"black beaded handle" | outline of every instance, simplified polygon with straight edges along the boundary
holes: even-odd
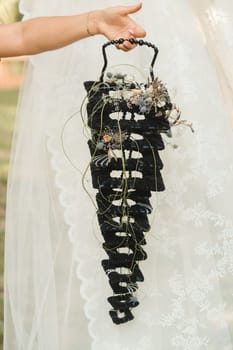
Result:
[[[133,38],[127,39],[119,38],[121,39],[109,41],[105,43],[102,47],[102,51],[104,59],[104,66],[103,66],[100,78],[100,81],[103,82],[104,73],[105,73],[107,66],[108,62],[106,52],[106,48],[111,45],[122,44],[127,41],[131,43],[131,44],[135,44],[141,46],[145,45],[153,49],[154,50],[154,54],[150,67],[150,75],[153,82],[154,78],[154,74],[153,70],[154,66],[158,53],[159,50],[158,49],[155,45],[149,42],[147,42],[141,39],[138,40]]]

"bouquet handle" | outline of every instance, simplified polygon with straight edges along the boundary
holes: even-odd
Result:
[[[127,39],[119,38],[121,39],[109,41],[105,43],[102,47],[102,51],[104,60],[104,64],[102,69],[100,78],[100,82],[103,82],[104,75],[108,64],[108,61],[106,52],[106,48],[111,45],[122,44],[127,41],[131,43],[131,44],[135,44],[141,46],[146,46],[152,48],[154,51],[154,53],[152,61],[150,65],[150,75],[153,82],[154,78],[154,72],[153,70],[154,66],[158,53],[159,50],[158,49],[155,45],[149,42],[145,41],[141,39],[138,40],[133,38]]]

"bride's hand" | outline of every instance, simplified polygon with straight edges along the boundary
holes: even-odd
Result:
[[[111,40],[115,40],[121,38],[127,39],[132,38],[140,38],[145,37],[146,33],[144,29],[129,16],[129,15],[134,13],[140,10],[143,4],[139,3],[139,4],[132,6],[128,6],[114,7],[108,8],[90,13],[89,24],[90,31],[96,32],[104,35],[107,39]],[[117,48],[127,51],[135,47],[136,46],[129,43],[130,42],[126,42],[120,45],[117,45]]]

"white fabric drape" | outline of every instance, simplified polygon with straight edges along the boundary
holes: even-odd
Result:
[[[148,259],[140,265],[146,281],[139,285],[138,298],[141,305],[134,310],[135,320],[119,327],[113,324],[108,314],[110,306],[106,300],[111,291],[100,262],[105,255],[101,245],[102,240],[96,220],[95,209],[82,185],[82,177],[89,160],[86,132],[78,112],[85,94],[82,84],[86,80],[97,80],[102,66],[101,45],[106,40],[101,37],[90,38],[63,49],[30,58],[25,69],[25,76],[18,109],[8,187],[6,229],[5,270],[5,350],[154,350],[233,350],[233,218],[232,207],[233,189],[232,185],[233,167],[233,115],[232,111],[233,45],[233,3],[229,0],[152,0],[144,0],[142,12],[135,16],[147,30],[147,40],[157,44],[160,52],[156,66],[156,75],[166,82],[170,93],[181,109],[183,118],[193,122],[195,133],[183,127],[175,129],[172,141],[178,148],[167,145],[161,156],[164,163],[163,175],[166,187],[166,192],[153,195],[154,213],[151,217],[152,227],[147,236]],[[133,1],[101,0],[97,2],[78,0],[22,0],[19,7],[26,18],[44,15],[57,15],[78,13],[99,7],[121,4],[133,4]],[[145,73],[151,58],[149,50],[138,48],[127,54],[109,49],[110,64],[131,62]],[[89,175],[86,176],[85,185],[93,196]]]

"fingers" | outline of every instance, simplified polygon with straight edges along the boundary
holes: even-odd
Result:
[[[117,46],[119,47],[118,48],[124,51],[129,51],[133,49],[133,47],[134,49],[136,45],[134,44],[129,43],[131,42],[126,41],[122,44]]]
[[[117,39],[122,38],[127,39],[121,44],[117,44],[115,45],[117,49],[120,49],[124,51],[128,51],[134,49],[137,45],[133,43],[132,43],[128,40],[133,39],[142,38],[146,36],[146,33],[144,29],[138,25],[136,25],[132,28],[134,29],[128,29],[127,31],[123,32],[119,32],[114,38],[114,40],[119,40]]]
[[[131,41],[126,40],[121,44],[117,44],[115,45],[117,49],[119,49],[123,51],[129,51],[135,48],[137,45],[130,42]],[[132,39],[134,39],[133,37]]]
[[[123,11],[125,16],[126,15],[127,15],[135,13],[139,11],[142,7],[142,3],[138,3],[138,4],[131,6],[125,6]]]
[[[107,30],[105,36],[111,40],[115,40],[121,38],[128,39],[121,44],[115,44],[116,48],[124,51],[128,51],[136,47],[136,45],[129,42],[128,40],[131,38],[142,38],[146,36],[145,30],[136,22],[132,19],[129,15],[134,13],[140,10],[142,6],[142,3],[138,3],[137,5],[131,6],[116,7],[111,10],[118,13],[118,17],[114,19],[114,12],[112,16],[114,20],[107,25],[114,27],[118,29],[114,35],[108,35]]]
[[[130,35],[136,38],[142,38],[146,36],[146,32],[140,25],[136,24],[135,26],[129,29],[129,33],[132,34]]]

